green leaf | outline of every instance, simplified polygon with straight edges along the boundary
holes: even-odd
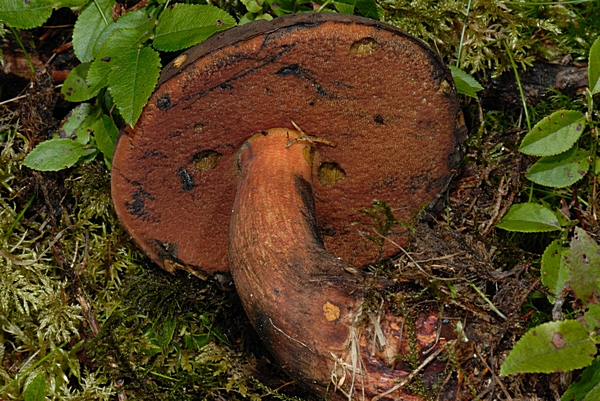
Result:
[[[593,44],[590,49],[588,68],[588,75],[589,87],[592,94],[600,93],[600,38],[597,38]]]
[[[575,296],[584,302],[584,304],[592,303],[596,303],[600,301],[599,285],[600,283],[600,247],[581,227],[576,227],[571,243],[570,262],[571,266],[569,278],[570,287],[573,291]]]
[[[105,56],[107,57],[98,58],[94,60],[91,64],[87,77],[87,84],[89,87],[89,93],[96,97],[100,90],[108,85],[108,77],[112,70],[115,64],[113,58],[109,56]]]
[[[565,320],[545,323],[534,328],[525,333],[514,346],[501,367],[500,374],[507,375],[518,373],[548,373],[560,371],[564,372],[585,367],[591,363],[596,352],[595,342],[591,340],[582,324],[575,320]]]
[[[94,50],[98,40],[102,35],[105,29],[114,24],[112,17],[112,8],[115,4],[115,0],[96,0],[90,2],[83,10],[76,21],[73,32],[73,50],[78,59],[82,62],[89,62],[93,60],[96,54]]]
[[[42,371],[31,381],[25,390],[23,395],[24,397],[24,401],[44,401],[46,393],[46,382],[45,373],[46,372]]]
[[[483,90],[483,87],[472,76],[458,68],[453,66],[448,66],[452,74],[456,87],[458,93],[466,95],[474,98],[478,98],[476,92]]]
[[[379,20],[383,12],[382,8],[373,0],[334,0],[334,6],[338,12],[346,14],[354,14],[354,9],[357,9],[359,14],[365,17],[374,19]]]
[[[545,250],[542,256],[541,265],[541,281],[550,291],[553,296],[556,297],[563,291],[569,273],[568,268],[565,264],[565,254],[568,253],[568,249],[563,249],[561,239],[557,239],[550,244]],[[553,303],[553,299],[549,300]]]
[[[83,154],[83,145],[70,139],[62,138],[56,138],[42,142],[36,146],[24,159],[23,164],[27,167],[41,171],[58,171],[73,166]]]
[[[552,156],[566,151],[570,149],[584,131],[586,123],[584,115],[580,111],[564,110],[560,110],[542,119],[534,127],[523,139],[519,149],[523,153],[535,156]]]
[[[124,51],[139,47],[145,43],[153,34],[155,26],[155,19],[147,14],[143,9],[138,11],[130,12],[121,17],[117,22],[108,26],[98,38],[93,50],[96,57],[101,58],[117,55]]]
[[[507,213],[497,227],[508,231],[523,232],[544,232],[558,230],[560,229],[560,225],[554,213],[542,205],[534,203],[513,204]]]
[[[191,334],[185,336],[185,344],[187,349],[195,350],[199,350],[207,344],[209,340],[209,336],[207,335],[195,335]]]
[[[235,25],[235,20],[226,12],[214,6],[186,4],[176,4],[171,8],[167,9],[161,13],[155,32],[155,37],[153,43],[155,48],[162,51],[175,51],[190,47],[201,42],[216,33],[229,28]]]
[[[272,12],[277,16],[281,16],[289,14],[296,12],[297,7],[299,3],[294,0],[265,0],[265,2],[269,7]],[[257,16],[256,15],[256,19],[268,19],[268,17],[273,17],[269,14],[262,14]]]
[[[158,53],[147,46],[126,51],[114,59],[115,66],[110,73],[108,77],[109,89],[115,103],[118,107],[125,122],[133,126],[139,117],[157,82],[160,72],[160,59]]]
[[[248,11],[248,12],[253,13],[258,13],[262,11],[263,7],[262,6],[262,2],[261,4],[256,0],[242,0],[242,2]]]
[[[569,186],[583,178],[590,167],[588,151],[574,147],[567,152],[552,156],[543,157],[539,160],[527,171],[526,176],[528,179],[538,184],[556,188],[561,188]]]
[[[90,129],[94,135],[98,149],[103,153],[108,163],[112,162],[112,159],[119,131],[113,120],[108,116],[104,114],[97,118]]]
[[[75,139],[82,144],[87,144],[89,141],[89,136],[78,134],[80,127],[93,110],[93,106],[88,103],[82,103],[71,110],[63,120],[58,130],[58,136],[61,138]]]
[[[91,95],[90,89],[87,83],[87,77],[90,67],[90,63],[82,63],[76,67],[70,72],[61,89],[61,93],[64,95],[66,100],[73,102],[81,102],[89,99],[95,95]]]
[[[593,338],[597,343],[600,339],[600,335],[598,330],[600,327],[600,304],[588,304],[588,309],[585,314],[582,322],[585,326],[586,330],[590,333],[594,332]]]
[[[349,4],[342,2],[334,1],[333,5],[336,10],[337,11],[342,14],[346,14],[350,15],[354,14],[355,9],[354,4]]]
[[[35,28],[43,24],[50,16],[53,9],[52,0],[32,0],[28,1],[24,0],[2,0],[0,3],[0,21],[4,21],[8,25],[16,28],[27,29]]]
[[[565,393],[561,396],[561,401],[587,401],[600,400],[600,357],[596,357],[592,364],[583,371],[578,382],[572,383]]]

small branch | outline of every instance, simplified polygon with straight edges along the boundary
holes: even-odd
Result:
[[[445,349],[449,346],[455,344],[457,340],[453,340],[447,343],[446,343],[424,360],[423,363],[409,374],[408,377],[395,386],[389,390],[374,397],[373,397],[371,401],[377,401],[389,395],[398,390],[404,386],[408,383],[422,370],[432,361]]]

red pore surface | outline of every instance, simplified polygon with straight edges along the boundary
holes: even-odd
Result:
[[[375,198],[392,206],[396,219],[407,220],[435,197],[447,182],[457,161],[457,148],[464,131],[452,78],[437,55],[420,41],[389,25],[359,17],[314,13],[278,18],[271,22],[252,23],[227,31],[186,52],[187,60],[179,67],[168,67],[136,126],[121,133],[115,153],[112,174],[112,193],[116,210],[122,222],[143,250],[156,262],[167,269],[184,268],[198,274],[228,271],[227,234],[237,180],[237,152],[243,142],[254,133],[274,127],[293,128],[292,120],[307,133],[333,141],[337,145],[324,147],[316,154],[312,169],[318,228],[327,250],[358,268],[377,258],[379,248],[361,234],[366,228],[353,222],[373,223],[359,211],[370,206]],[[388,235],[398,241],[403,230],[397,227]],[[397,250],[387,243],[382,256],[389,256]]]

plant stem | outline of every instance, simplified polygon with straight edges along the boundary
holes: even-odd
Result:
[[[518,72],[517,66],[514,59],[513,55],[506,41],[503,41],[506,50],[511,62],[515,75],[521,98],[526,119],[527,125],[528,130],[531,130],[531,124],[527,107],[526,100],[523,89]]]
[[[32,195],[28,202],[23,209],[18,215],[15,220],[6,232],[4,236],[5,240],[9,236],[14,228],[22,218],[24,214],[28,209],[32,203],[36,195]]]
[[[15,29],[11,26],[10,29],[18,43],[20,47],[24,53],[25,57],[32,72],[33,73],[35,74],[35,69],[31,60],[24,46],[24,45]]]
[[[1,394],[10,386],[20,378],[27,375],[28,374],[36,368],[42,363],[56,353],[58,350],[63,348],[67,343],[68,342],[66,342],[59,346],[60,347],[55,347],[51,352],[42,358],[28,369],[26,371],[19,375],[15,376],[16,377],[4,386],[5,387],[0,388],[0,394]]]
[[[107,19],[99,5],[97,1],[98,0],[93,0],[96,7],[97,7],[98,11],[102,17],[103,20],[106,25],[109,25],[109,23]]]
[[[468,20],[468,18],[470,11],[471,4],[471,0],[469,0],[467,6],[466,15],[467,17],[467,21],[463,24],[460,41],[459,45],[458,50],[456,65],[457,68],[460,68],[461,55],[462,51],[463,43]]]

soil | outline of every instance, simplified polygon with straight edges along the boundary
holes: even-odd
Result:
[[[499,376],[500,365],[516,341],[528,328],[534,318],[531,306],[524,308],[530,294],[545,291],[539,280],[539,274],[530,263],[539,254],[528,254],[513,246],[507,233],[493,229],[514,201],[518,200],[520,184],[530,161],[516,151],[523,132],[515,129],[499,132],[479,132],[479,110],[502,109],[509,117],[521,114],[521,104],[512,74],[506,74],[498,79],[487,83],[480,102],[469,102],[465,107],[469,127],[470,137],[463,164],[439,202],[438,212],[425,215],[415,226],[406,250],[399,250],[386,274],[393,284],[385,289],[387,293],[405,294],[402,306],[410,315],[426,304],[436,307],[440,317],[463,327],[464,341],[460,341],[448,355],[450,369],[442,389],[457,400],[557,400],[569,384],[570,375],[564,374]],[[12,68],[0,73],[1,101],[7,103],[0,113],[19,113],[20,130],[28,139],[31,147],[51,136],[71,105],[64,101],[57,87],[61,74],[55,74],[74,67],[74,58],[70,48],[53,57],[53,52],[67,42],[61,33],[48,33],[49,29],[38,29],[25,34],[31,35],[25,42],[35,42],[37,47],[27,49],[39,68],[34,75],[15,67],[23,55],[17,44],[7,39],[2,45],[5,55],[11,55]],[[58,227],[56,221],[66,210],[72,215],[70,197],[64,183],[70,172],[42,173],[29,170],[22,183],[21,194],[15,200],[20,208],[25,205],[33,192],[42,193],[29,208],[29,216],[50,212],[49,229]],[[530,102],[534,103],[546,94],[546,88],[553,87],[570,95],[586,84],[585,69],[571,65],[564,66],[537,63],[522,76]],[[255,376],[275,389],[289,381],[273,364],[267,353],[255,345],[247,355],[255,367]],[[249,324],[244,316],[239,315],[221,324],[232,339],[239,337],[241,333],[235,327]],[[285,389],[286,394],[314,398],[292,384]],[[498,311],[492,310],[487,302],[473,289],[473,285],[484,292]],[[65,262],[58,245],[53,253],[59,265]],[[43,35],[54,38],[47,41],[38,40]],[[18,95],[24,98],[13,101]]]

